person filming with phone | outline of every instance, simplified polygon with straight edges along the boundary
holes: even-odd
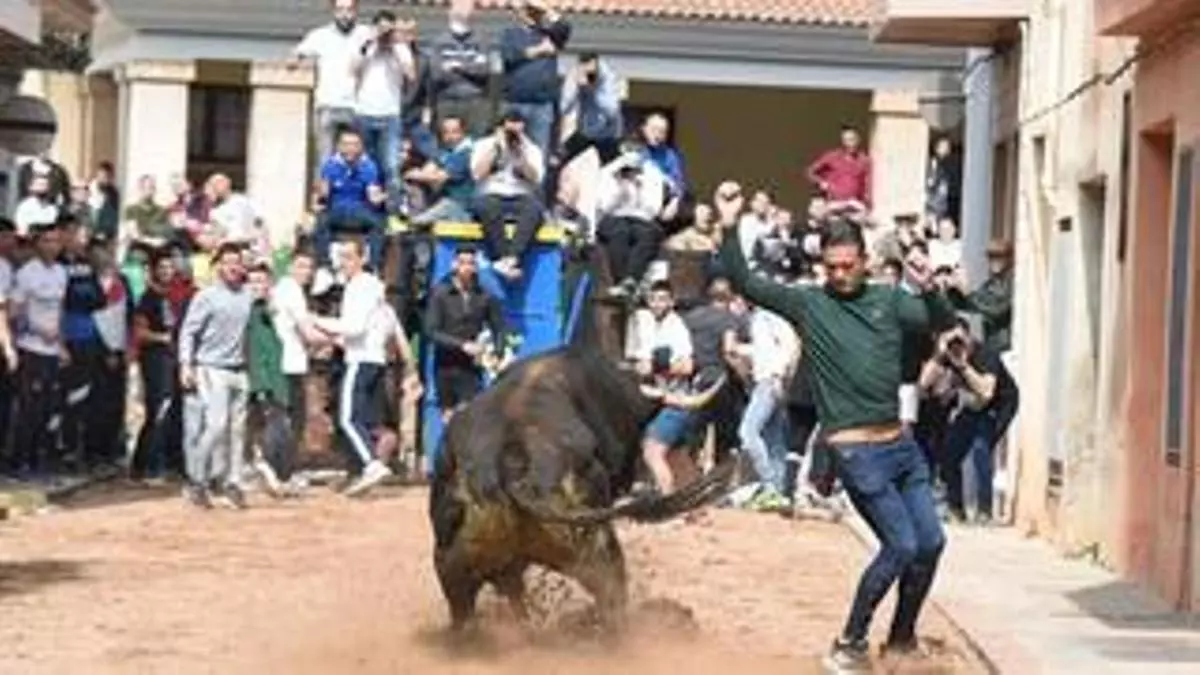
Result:
[[[993,515],[993,498],[994,448],[1005,433],[999,412],[1016,406],[1019,395],[1015,381],[996,353],[985,349],[971,335],[965,322],[961,321],[938,338],[935,356],[927,362],[921,375],[920,384],[924,391],[942,391],[951,403],[941,474],[946,486],[950,517],[960,522],[967,520],[963,484],[963,461],[970,456],[975,476],[976,490],[975,520],[982,525],[990,522]]]

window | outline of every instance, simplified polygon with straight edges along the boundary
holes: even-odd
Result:
[[[1185,431],[1184,424],[1185,386],[1186,378],[1185,367],[1187,336],[1187,311],[1189,303],[1189,292],[1191,232],[1195,191],[1194,180],[1194,149],[1185,146],[1178,152],[1174,186],[1174,206],[1172,216],[1170,295],[1168,322],[1166,414],[1166,442],[1167,462],[1172,466],[1179,466]]]
[[[194,182],[201,181],[211,173],[220,172],[228,174],[236,185],[242,185],[245,172],[249,120],[250,92],[248,88],[231,86],[194,85],[190,88],[188,140],[188,175]]]

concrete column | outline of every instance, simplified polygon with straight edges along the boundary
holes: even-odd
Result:
[[[250,81],[253,90],[251,102],[247,155],[247,192],[259,210],[270,233],[273,246],[290,245],[305,209],[307,197],[310,126],[310,93],[314,85],[313,71],[309,68],[289,69],[284,63],[256,62],[251,66]]]
[[[896,215],[923,212],[925,175],[929,149],[930,130],[919,109],[919,92],[878,90],[873,93],[871,108],[874,122],[869,146],[873,167],[874,212],[881,223],[888,225]]]
[[[962,221],[960,228],[963,245],[963,263],[969,284],[973,287],[983,281],[987,274],[986,249],[990,237],[993,208],[993,183],[994,143],[993,139],[995,86],[991,49],[970,49],[967,56],[970,72],[964,82],[964,93],[966,97],[964,157],[962,191]]]
[[[115,166],[123,199],[131,193],[141,175],[151,175],[156,178],[161,202],[171,200],[169,179],[172,175],[185,173],[187,165],[189,106],[189,86],[196,78],[195,62],[189,61],[146,61],[128,62],[117,69],[119,111],[118,116],[119,157]]]

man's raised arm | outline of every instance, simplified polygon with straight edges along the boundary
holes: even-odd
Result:
[[[752,273],[748,266],[740,245],[737,230],[744,201],[740,186],[732,182],[724,182],[716,191],[713,202],[724,231],[719,252],[719,261],[734,290],[755,304],[765,308],[785,318],[796,327],[803,322],[804,291],[799,288],[792,288]]]

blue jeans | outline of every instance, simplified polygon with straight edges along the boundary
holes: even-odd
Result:
[[[552,136],[555,119],[555,113],[556,107],[554,103],[523,103],[505,102],[505,110],[515,110],[521,114],[525,122],[525,133],[542,151],[545,157],[549,159],[549,154],[552,143]]]
[[[842,637],[851,640],[866,640],[874,611],[894,583],[899,581],[898,602],[887,642],[894,644],[905,644],[914,640],[916,623],[933,581],[945,540],[932,493],[930,471],[919,446],[906,434],[898,440],[887,444],[841,446],[837,450],[838,474],[853,504],[880,541],[880,549],[861,577]]]
[[[319,213],[313,235],[313,241],[316,252],[318,266],[330,266],[330,250],[335,233],[359,233],[365,235],[369,250],[369,258],[372,270],[379,272],[382,268],[384,251],[385,225],[383,213],[364,205],[335,207]]]
[[[356,125],[362,137],[365,151],[380,169],[383,182],[389,194],[393,196],[400,194],[398,188],[402,133],[402,126],[399,116],[357,116]]]
[[[647,428],[646,436],[670,448],[678,447],[685,441],[691,428],[692,415],[689,411],[677,408],[664,407],[653,419]]]
[[[769,379],[755,383],[741,421],[738,432],[741,443],[760,481],[782,492],[787,450],[786,421],[785,412],[781,404],[781,389],[777,380]]]
[[[472,216],[471,212],[465,204],[448,197],[442,197],[430,207],[413,217],[410,221],[415,225],[430,225],[440,222],[463,222],[471,220]]]
[[[991,411],[978,411],[964,410],[951,424],[946,437],[946,459],[941,473],[946,483],[948,506],[960,514],[965,511],[963,468],[964,461],[969,457],[973,467],[975,477],[977,510],[981,514],[991,517],[993,509],[993,450],[996,423]]]
[[[428,160],[436,160],[438,154],[439,146],[437,139],[429,128],[421,121],[420,116],[404,120],[402,124],[402,137],[409,142],[414,150],[422,157]]]

